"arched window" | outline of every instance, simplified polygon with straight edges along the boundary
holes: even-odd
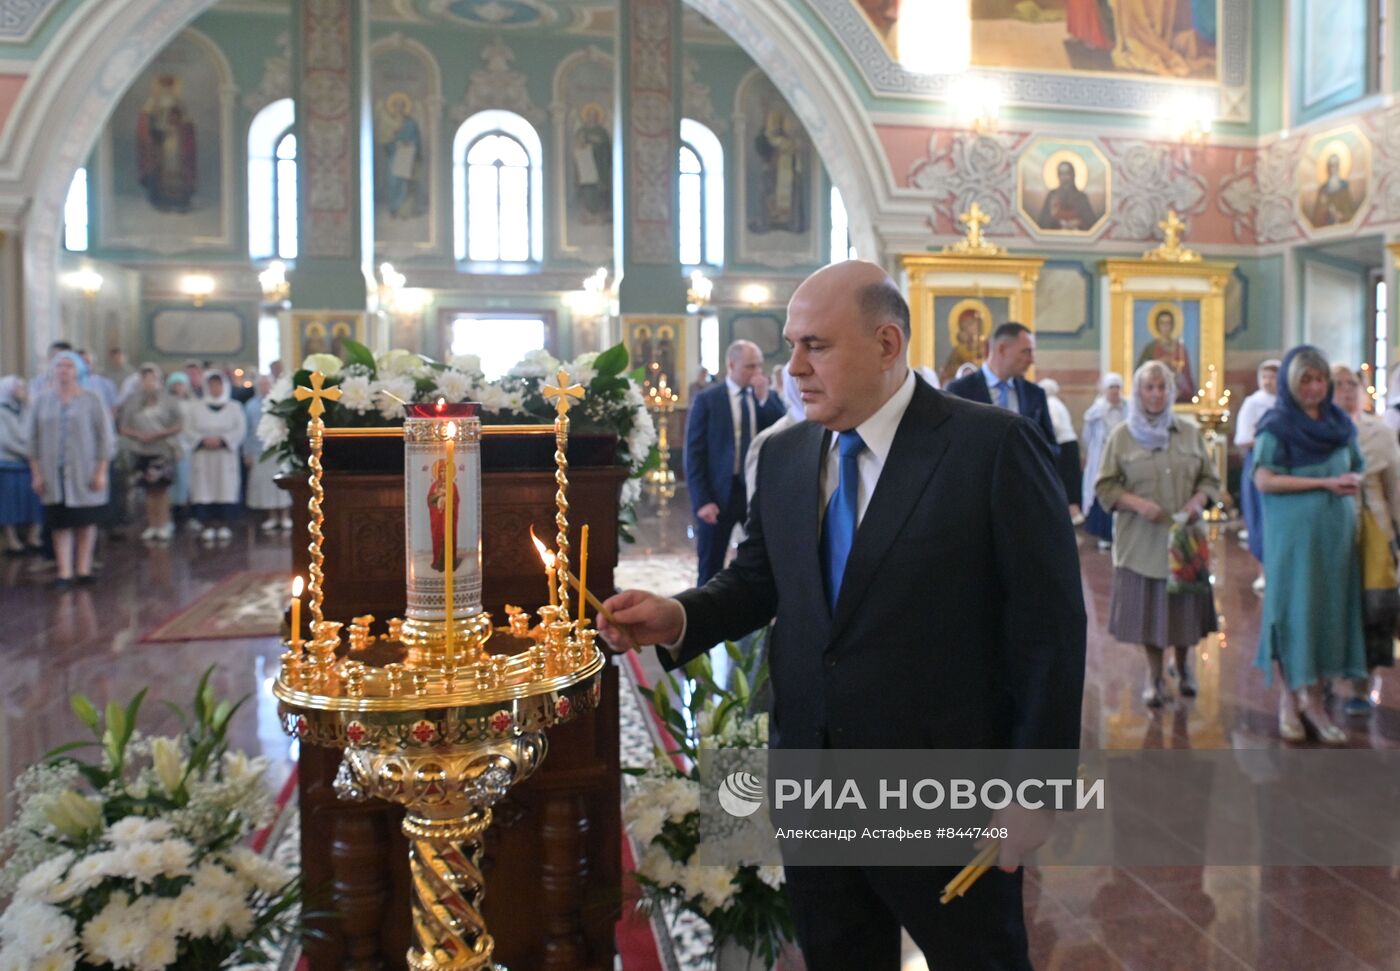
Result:
[[[293,130],[295,116],[293,99],[285,98],[271,103],[259,111],[250,126],[248,149],[248,207],[249,253],[254,260],[278,258],[291,261],[297,254],[297,195],[296,140]]]
[[[691,119],[682,119],[680,124],[679,173],[679,202],[680,262],[686,266],[708,265],[718,267],[724,263],[724,176],[723,149],[718,139],[708,127]]]
[[[838,188],[832,185],[830,196],[831,230],[829,241],[829,262],[834,263],[857,258],[856,250],[851,242],[849,230],[849,218],[843,197]]]
[[[542,148],[538,132],[525,118],[512,112],[492,109],[476,113],[464,122],[454,137],[454,236],[456,257],[460,261],[500,264],[542,262],[543,252]]]
[[[69,252],[86,252],[89,248],[89,222],[88,171],[85,166],[77,170],[71,183],[64,205],[64,246]]]

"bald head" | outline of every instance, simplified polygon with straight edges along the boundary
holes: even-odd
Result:
[[[828,265],[800,284],[790,301],[784,335],[794,352],[789,372],[798,385],[809,418],[837,431],[853,428],[872,415],[905,380],[909,319],[907,304],[891,279],[877,264],[854,260]]]
[[[731,343],[726,351],[726,361],[728,377],[741,389],[749,387],[756,376],[762,372],[763,364],[762,350],[752,341],[739,339]]]

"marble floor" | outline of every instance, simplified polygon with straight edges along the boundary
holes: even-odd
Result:
[[[217,664],[213,682],[222,696],[254,695],[232,724],[233,745],[271,757],[274,785],[284,779],[297,754],[278,728],[270,688],[271,666],[280,650],[272,638],[141,644],[141,636],[235,571],[288,569],[290,540],[284,535],[269,537],[245,525],[225,547],[208,551],[183,534],[168,548],[109,542],[100,551],[102,580],[93,587],[55,593],[38,560],[0,558],[0,785],[7,794],[16,775],[46,751],[81,736],[67,698],[79,690],[99,701],[127,698],[146,685],[155,697],[186,703],[204,669]],[[1041,869],[1028,875],[1027,912],[1038,970],[1093,971],[1097,969],[1241,969],[1317,971],[1400,968],[1400,872],[1376,868],[1188,868],[1131,870],[1102,867]],[[1198,648],[1201,695],[1192,702],[1149,714],[1139,698],[1143,663],[1138,653],[1116,643],[1104,632],[1111,576],[1110,560],[1087,538],[1081,541],[1081,559],[1090,623],[1084,729],[1086,745],[1108,747],[1264,748],[1276,746],[1275,697],[1251,666],[1261,601],[1250,590],[1254,567],[1229,532],[1215,541],[1218,602],[1226,627]],[[643,509],[637,543],[625,549],[622,578],[651,579],[659,587],[684,585],[694,560],[684,493],[660,511],[651,502]],[[1400,746],[1400,689],[1387,682],[1382,707],[1371,719],[1350,725],[1353,747]],[[146,732],[173,731],[175,719],[158,704],[147,704],[141,723]],[[907,971],[924,966],[913,953]]]

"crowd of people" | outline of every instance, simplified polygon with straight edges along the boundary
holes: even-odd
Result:
[[[1359,372],[1327,361],[1318,349],[1304,345],[1259,365],[1256,389],[1234,415],[1234,441],[1244,461],[1237,496],[1243,522],[1237,536],[1260,566],[1253,587],[1263,600],[1256,663],[1267,680],[1280,675],[1279,732],[1284,740],[1346,744],[1348,733],[1327,714],[1334,698],[1348,716],[1367,716],[1380,701],[1380,669],[1393,666],[1400,607],[1396,543],[1400,532],[1400,398],[1376,415]],[[1113,574],[1108,630],[1116,640],[1141,647],[1146,661],[1143,700],[1152,709],[1196,694],[1195,646],[1219,625],[1202,516],[1221,499],[1226,486],[1193,416],[1175,411],[1175,377],[1166,363],[1148,360],[1130,376],[1104,374],[1078,433],[1054,379],[1028,380],[1035,353],[1034,332],[1010,322],[993,332],[982,365],[964,364],[946,392],[1020,414],[1039,429],[1054,460],[1072,521],[1112,554]],[[734,409],[708,415],[704,428],[692,419],[687,454],[689,476],[721,459],[729,497],[720,529],[741,521],[754,500],[759,450],[776,432],[804,420],[804,402],[784,365],[763,381],[756,348],[738,342],[730,348],[725,384]],[[702,584],[722,564],[711,538],[700,574]],[[937,376],[920,369],[920,377],[937,388]]]
[[[5,554],[51,556],[59,589],[94,582],[99,532],[118,540],[138,525],[143,543],[169,543],[181,521],[207,545],[228,542],[245,511],[259,518],[263,532],[291,529],[290,497],[273,482],[277,467],[255,434],[263,403],[277,374],[259,375],[240,384],[225,370],[192,360],[168,374],[152,362],[130,369],[120,348],[110,351],[105,372],[94,371],[91,354],[59,340],[49,348],[47,369],[29,381],[16,374],[0,378],[0,543]]]

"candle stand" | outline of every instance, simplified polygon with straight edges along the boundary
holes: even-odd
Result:
[[[556,401],[558,606],[539,607],[537,623],[521,609],[508,607],[509,623],[498,630],[481,608],[479,423],[473,406],[449,406],[441,417],[424,408],[404,423],[408,616],[378,625],[374,616],[356,617],[348,627],[323,618],[322,399],[339,397],[318,372],[296,396],[310,400],[309,605],[312,635],[303,643],[292,629],[274,688],[284,729],[304,743],[345,749],[335,788],[341,799],[381,798],[405,806],[403,830],[410,843],[414,942],[406,958],[412,971],[505,971],[493,961],[493,942],[480,911],[485,887],[480,864],[484,833],[492,823],[492,805],[537,769],[547,753],[547,730],[598,706],[604,660],[593,631],[570,619],[567,588],[567,409],[583,392],[561,373],[545,394]]]

